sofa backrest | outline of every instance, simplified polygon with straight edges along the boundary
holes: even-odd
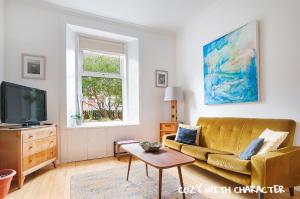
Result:
[[[201,146],[237,154],[240,154],[248,145],[252,140],[256,138],[267,128],[276,131],[280,131],[289,132],[288,136],[279,148],[287,146],[292,146],[294,138],[296,123],[294,120],[284,119],[269,119],[247,118],[232,118],[200,117],[198,120],[197,125],[201,125],[200,147]]]

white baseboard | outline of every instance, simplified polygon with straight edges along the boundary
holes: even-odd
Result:
[[[296,186],[298,187],[295,187],[295,190],[299,192],[300,192],[300,186]]]

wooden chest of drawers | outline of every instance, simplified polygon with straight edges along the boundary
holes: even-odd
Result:
[[[17,174],[14,179],[17,183],[20,189],[23,185],[25,176],[51,163],[55,166],[55,162],[57,159],[57,132],[55,124],[50,126],[40,126],[32,128],[14,128],[10,129],[6,128],[0,129],[0,169],[5,169],[7,168],[16,170]]]

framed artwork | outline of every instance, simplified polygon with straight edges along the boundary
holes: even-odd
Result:
[[[168,86],[168,71],[157,70],[155,71],[156,75],[156,87],[162,87],[164,88]]]
[[[22,54],[22,77],[26,79],[40,79],[44,80],[46,77],[46,57],[44,56],[34,55],[26,54]]]
[[[206,105],[215,104],[257,102],[259,99],[258,72],[259,65],[257,22],[253,21],[214,41],[208,44],[203,47],[204,75],[204,100]]]

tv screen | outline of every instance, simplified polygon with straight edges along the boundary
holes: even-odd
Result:
[[[46,95],[46,91],[41,90],[33,88],[23,86],[7,82],[2,82],[1,87],[1,119],[3,123],[35,123],[47,120],[47,112]]]

